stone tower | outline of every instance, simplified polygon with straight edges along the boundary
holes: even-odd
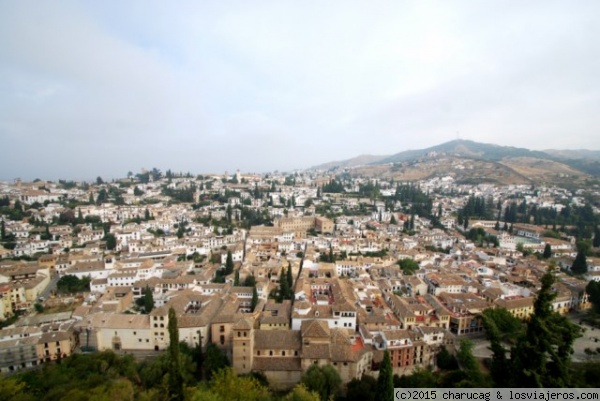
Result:
[[[254,320],[249,317],[242,317],[232,326],[233,342],[232,365],[237,375],[251,373],[253,361],[254,335]]]

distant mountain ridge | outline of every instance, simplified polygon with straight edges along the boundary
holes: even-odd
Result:
[[[412,150],[401,152],[381,160],[376,163],[378,164],[393,163],[397,162],[408,161],[423,157],[434,152],[439,153],[444,153],[463,157],[476,158],[493,161],[499,161],[507,157],[532,157],[544,159],[553,158],[549,155],[540,151],[533,151],[528,149],[490,144],[480,143],[470,140],[466,140],[458,139],[428,148],[419,150]]]
[[[600,151],[592,150],[581,149],[571,150],[565,150],[549,149],[543,151],[548,154],[559,158],[570,159],[579,159],[596,160],[600,161]]]
[[[375,155],[361,155],[350,159],[339,161],[335,161],[322,164],[313,167],[310,169],[321,170],[327,170],[339,168],[345,168],[354,167],[376,163],[381,160],[390,156],[388,155],[379,156]]]
[[[377,156],[365,155],[341,161],[327,163],[311,168],[324,170],[340,168],[348,168],[366,165],[381,165],[414,161],[429,156],[437,154],[443,154],[465,158],[498,162],[514,158],[531,158],[545,160],[563,164],[590,175],[600,176],[600,151],[584,150],[557,150],[539,151],[516,147],[475,142],[471,140],[458,139],[427,148],[400,152],[390,156]]]

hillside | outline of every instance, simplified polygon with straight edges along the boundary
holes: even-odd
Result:
[[[599,151],[553,151],[549,153],[521,148],[480,143],[469,140],[455,140],[425,149],[404,151],[390,156],[375,156],[365,155],[346,160],[322,164],[317,169],[335,171],[339,169],[348,169],[351,175],[369,176],[408,181],[444,176],[452,176],[456,181],[467,183],[528,184],[567,184],[581,183],[591,178],[600,176],[600,155]],[[579,154],[584,158],[574,158]]]
[[[411,160],[423,157],[429,154],[436,153],[444,153],[450,155],[463,157],[476,158],[493,161],[499,161],[507,157],[535,157],[544,159],[551,158],[548,154],[538,151],[533,151],[523,148],[510,147],[480,143],[469,140],[455,140],[428,148],[419,150],[412,150],[401,152],[381,160],[376,164],[392,163]]]
[[[565,150],[550,149],[542,151],[554,157],[565,159],[582,159],[587,160],[600,161],[600,151],[588,150],[584,149],[570,150]]]
[[[362,155],[349,159],[340,161],[336,161],[330,162],[315,166],[310,168],[310,170],[333,170],[341,168],[349,168],[366,165],[379,162],[379,161],[388,157],[390,157],[386,155],[382,156],[372,155]]]

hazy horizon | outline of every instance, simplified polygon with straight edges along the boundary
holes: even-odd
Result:
[[[529,149],[599,149],[600,97],[600,28],[595,22],[600,3],[592,1],[569,3],[557,1],[493,1],[477,3],[463,1],[349,2],[342,3],[261,1],[257,2],[126,2],[63,1],[59,2],[5,2],[0,5],[0,134],[3,151],[0,160],[0,179],[70,179],[117,178],[144,168],[199,173],[290,171],[363,155],[387,155],[434,146],[457,138]]]

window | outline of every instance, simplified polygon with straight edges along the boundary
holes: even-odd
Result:
[[[282,351],[282,356],[285,356],[286,355],[285,351]]]
[[[273,351],[271,349],[269,352],[270,357],[271,356],[273,355]]]
[[[225,337],[226,336],[222,335],[220,337],[220,344],[223,345],[225,344]]]
[[[225,329],[224,325],[221,325],[220,328],[220,332],[224,332],[225,330]]]

